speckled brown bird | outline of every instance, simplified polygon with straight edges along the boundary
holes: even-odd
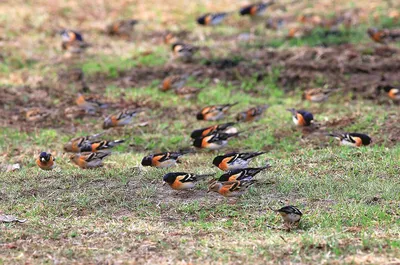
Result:
[[[107,33],[112,36],[129,37],[131,36],[133,30],[135,25],[139,23],[139,21],[134,19],[128,19],[126,20],[119,20],[114,22],[107,26]]]
[[[89,169],[101,167],[103,166],[103,159],[110,155],[112,153],[108,152],[99,152],[95,153],[82,153],[72,154],[70,157],[71,162],[78,166],[82,169]]]
[[[302,213],[297,207],[289,205],[290,206],[285,206],[277,210],[271,209],[272,210],[279,213],[284,221],[285,225],[289,227],[291,227],[294,225],[298,225],[298,224],[300,221],[303,214]]]
[[[177,95],[181,98],[188,100],[196,98],[201,91],[203,89],[199,88],[186,86],[182,86],[184,87],[178,88],[174,90],[176,95]]]
[[[263,106],[259,106],[253,107],[251,108],[246,111],[238,113],[236,117],[236,120],[239,122],[245,122],[258,121],[261,117],[264,112],[268,109],[269,105],[261,105]]]
[[[26,115],[25,116],[27,121],[34,122],[38,122],[43,121],[48,118],[51,114],[51,111],[40,108],[31,108],[26,111]]]
[[[109,105],[104,103],[103,103],[94,98],[86,97],[84,95],[80,94],[78,94],[78,96],[75,101],[79,108],[80,107],[82,109],[86,111],[86,113],[93,114],[97,112],[100,108],[105,108]]]
[[[228,112],[231,107],[238,104],[238,102],[236,102],[232,104],[216,105],[208,106],[202,109],[196,116],[197,120],[201,120],[214,121],[222,119]]]
[[[51,170],[56,166],[55,161],[56,160],[54,156],[53,157],[50,153],[42,152],[41,152],[39,156],[36,160],[36,164],[43,170]]]

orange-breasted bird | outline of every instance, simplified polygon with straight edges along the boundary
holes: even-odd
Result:
[[[61,30],[60,33],[62,40],[62,49],[65,50],[69,51],[73,53],[80,53],[86,48],[89,46],[83,39],[82,35],[79,33],[75,31],[71,30]]]
[[[100,134],[88,135],[90,136],[77,137],[72,139],[67,143],[63,146],[64,151],[68,152],[72,152],[77,153],[81,152],[81,148],[87,148],[87,146],[90,146],[90,143],[95,141],[104,133],[98,133]]]
[[[349,146],[354,147],[366,146],[370,144],[372,140],[368,135],[359,133],[333,133],[327,135],[335,138],[339,140],[341,145]]]
[[[104,141],[88,141],[83,143],[80,148],[80,152],[98,152],[103,150],[107,150],[112,148],[121,143],[125,142],[124,140],[120,140],[108,141],[102,140]]]
[[[310,126],[314,118],[313,119],[313,114],[304,110],[296,110],[294,108],[290,109],[286,109],[292,113],[292,119],[295,125],[300,126]]]
[[[215,125],[208,127],[196,130],[195,130],[192,132],[190,137],[193,139],[204,137],[215,133],[221,133],[234,134],[238,132],[237,128],[232,127],[236,124],[232,122],[231,123],[227,123]]]
[[[246,111],[238,113],[236,117],[236,119],[238,122],[245,121],[245,122],[256,121],[260,119],[262,115],[269,106],[270,105],[263,105],[261,106],[252,107]]]
[[[122,20],[116,21],[107,26],[107,33],[112,36],[118,36],[125,37],[129,37],[131,34],[135,25],[139,23],[139,21],[134,19],[130,19],[126,20]]]
[[[164,152],[166,153],[161,153],[153,154],[146,156],[143,158],[141,164],[144,166],[148,166],[160,168],[166,168],[170,167],[175,166],[178,161],[179,157],[183,156],[185,153],[175,152]]]
[[[104,103],[103,103],[93,98],[85,97],[84,95],[80,94],[78,94],[78,96],[76,100],[75,101],[79,108],[83,109],[88,113],[92,114],[96,112],[99,108],[105,108],[109,105]]]
[[[303,214],[302,213],[297,207],[289,205],[290,206],[285,206],[277,210],[271,209],[272,210],[279,213],[282,217],[286,225],[290,226],[298,224]]]
[[[51,112],[48,110],[43,109],[39,108],[32,108],[26,111],[26,120],[28,121],[37,122],[45,120],[46,118],[50,116]]]
[[[383,89],[391,99],[396,100],[394,101],[400,100],[400,87],[398,88],[388,85],[384,85],[386,86],[378,86],[378,89],[381,90]]]
[[[248,5],[242,8],[241,8],[239,12],[241,16],[248,15],[252,17],[261,15],[261,14],[265,12],[268,7],[273,4],[273,1],[269,1],[271,2],[265,3],[262,2]]]
[[[192,45],[179,42],[177,43],[173,43],[172,46],[172,57],[176,59],[180,59],[184,62],[190,62],[193,58],[194,55],[199,49],[200,48]]]
[[[228,139],[232,137],[236,136],[240,133],[231,134],[221,133],[215,133],[208,136],[203,137],[195,139],[193,142],[193,146],[200,148],[208,149],[212,150],[216,150],[220,149],[224,147],[228,144]]]
[[[222,13],[208,13],[201,16],[197,18],[197,23],[200,25],[207,26],[211,25],[213,26],[221,23],[229,13],[225,12],[220,12]]]
[[[70,157],[71,162],[83,169],[88,169],[102,167],[103,165],[103,159],[110,155],[112,153],[108,152],[98,152],[96,153],[82,153],[72,154]]]
[[[233,181],[237,180],[240,181],[245,180],[249,180],[253,179],[253,177],[262,171],[267,169],[271,167],[270,165],[265,165],[267,166],[256,168],[248,168],[236,169],[229,171],[226,173],[220,176],[218,180],[220,182],[229,181]]]
[[[237,169],[240,169],[248,167],[249,162],[254,158],[263,154],[265,154],[265,152],[254,152],[240,153],[232,152],[234,153],[229,153],[224,155],[216,156],[213,160],[213,164],[222,170],[225,171]]]
[[[209,185],[207,193],[212,192],[210,191],[216,192],[225,197],[238,197],[242,195],[247,191],[249,187],[255,183],[255,180],[230,181],[226,182],[220,182],[216,180],[210,180]]]
[[[236,102],[232,104],[218,105],[208,106],[202,109],[196,116],[197,120],[202,120],[215,121],[221,119],[227,114],[229,109],[233,106],[239,103],[237,102]]]
[[[385,29],[369,28],[367,31],[368,34],[372,40],[379,43],[383,43],[385,44],[392,41],[396,41],[400,40],[400,29]]]
[[[106,117],[103,123],[103,129],[106,129],[114,127],[118,127],[127,125],[131,123],[134,116],[135,117],[141,110],[139,109],[135,109],[137,110],[124,110]]]
[[[307,100],[313,102],[322,102],[326,100],[332,91],[321,89],[323,88],[313,88],[305,90],[302,96],[303,101],[304,100]]]
[[[171,172],[163,176],[164,185],[167,184],[173,189],[178,190],[187,190],[193,188],[197,182],[201,180],[214,175],[215,174],[208,174],[198,175],[189,173],[179,172]]]
[[[51,153],[41,152],[39,156],[36,160],[36,164],[43,170],[52,170],[55,166],[55,157],[50,154]]]
[[[161,86],[161,91],[165,91],[178,89],[184,86],[188,80],[189,74],[185,74],[181,75],[174,75],[168,76],[165,78],[164,79]]]

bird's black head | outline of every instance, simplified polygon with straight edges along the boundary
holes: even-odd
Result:
[[[49,161],[51,156],[51,155],[50,153],[42,152],[41,152],[39,157],[40,159],[40,161],[45,162]]]
[[[202,137],[202,135],[203,129],[197,129],[199,130],[195,130],[191,133],[190,137],[193,139],[196,139]]]
[[[206,17],[209,15],[207,14],[202,16],[201,16],[197,18],[197,23],[201,25],[205,25],[206,23]]]
[[[149,156],[144,157],[141,162],[142,166],[152,166],[152,160],[153,156],[149,155]]]
[[[197,120],[204,120],[204,116],[200,111],[196,116]]]
[[[384,91],[388,93],[388,91],[389,93],[392,88],[393,90],[393,86],[387,85],[383,86],[378,86],[379,91],[380,90],[383,89]]]
[[[177,176],[186,175],[186,173],[180,172],[173,172],[169,173],[168,172],[165,176],[164,174],[163,180],[164,182],[169,184],[173,184]]]
[[[203,147],[202,146],[203,138],[196,138],[193,142],[193,146],[199,148]]]
[[[225,157],[226,156],[218,156],[214,158],[212,163],[216,166],[218,167],[219,165]]]
[[[350,136],[355,137],[359,137],[361,140],[363,145],[368,145],[372,143],[372,140],[368,135],[360,133],[350,133]]]

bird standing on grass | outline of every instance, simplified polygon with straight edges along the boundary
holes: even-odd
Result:
[[[332,91],[321,89],[323,88],[313,88],[305,90],[302,96],[303,101],[304,100],[307,100],[313,102],[322,102],[326,100],[331,92]]]
[[[224,12],[220,12],[222,13],[208,13],[201,16],[197,18],[197,22],[199,25],[208,26],[213,26],[221,23],[226,17],[230,13]]]
[[[101,167],[103,166],[103,159],[110,155],[112,153],[108,152],[99,152],[95,153],[79,153],[71,155],[70,158],[71,162],[78,166],[82,169],[89,169]]]
[[[130,124],[132,121],[133,117],[135,117],[141,110],[135,109],[137,110],[126,110],[118,112],[114,114],[110,115],[104,119],[103,125],[103,129],[107,129],[115,127],[121,127]]]
[[[302,213],[297,207],[288,205],[290,206],[285,206],[277,210],[275,210],[271,208],[274,212],[278,212],[282,217],[284,221],[285,226],[289,229],[294,226],[298,226],[298,225],[303,214]]]
[[[43,152],[42,151],[36,161],[36,164],[43,170],[52,170],[55,166],[55,158],[49,153]]]
[[[232,123],[228,123],[215,125],[205,128],[195,130],[192,132],[190,137],[193,139],[204,137],[210,135],[214,133],[221,133],[234,134],[238,132],[237,128],[232,127],[236,124],[231,122]]]
[[[400,40],[400,29],[388,30],[390,29],[385,29],[369,28],[367,31],[368,34],[370,38],[374,41],[378,43],[387,44],[388,42],[392,42]]]
[[[295,125],[300,126],[310,126],[314,118],[312,113],[311,115],[311,113],[304,110],[296,110],[294,108],[290,109],[286,109],[292,113],[292,119]]]
[[[192,45],[179,42],[177,43],[172,44],[172,58],[175,59],[179,59],[183,61],[184,62],[188,62],[192,61],[194,55],[199,49],[200,48]]]
[[[236,169],[240,169],[248,167],[249,162],[254,158],[263,154],[265,154],[265,152],[255,152],[241,153],[237,153],[233,152],[235,153],[229,153],[224,155],[218,156],[213,159],[213,164],[223,171],[233,170]]]
[[[162,81],[161,90],[161,91],[166,92],[164,91],[175,90],[181,88],[185,85],[188,79],[189,75],[190,74],[185,74],[181,75],[174,75],[168,76]]]
[[[127,20],[122,20],[116,21],[107,26],[107,33],[112,36],[118,36],[126,38],[130,36],[131,35],[135,25],[139,23],[139,21],[134,19],[131,19]]]
[[[166,153],[161,153],[153,154],[146,156],[143,158],[141,163],[143,166],[147,166],[161,168],[166,168],[174,166],[179,162],[179,158],[185,154],[186,153],[174,152],[164,152]]]
[[[168,173],[163,177],[164,185],[167,184],[173,189],[176,190],[186,190],[191,189],[195,186],[197,182],[201,180],[214,175],[215,174],[208,174],[198,175],[189,173],[179,172],[171,172],[173,173]]]
[[[104,103],[103,103],[94,98],[85,97],[81,94],[78,94],[78,96],[75,101],[79,108],[83,109],[86,113],[91,114],[95,114],[98,110],[100,108],[105,108],[109,105]]]
[[[215,133],[208,136],[203,137],[195,139],[193,142],[193,146],[199,148],[209,149],[212,150],[216,150],[220,149],[224,147],[228,144],[228,139],[232,137],[236,136],[240,133],[231,134],[221,133]]]
[[[232,104],[216,105],[208,106],[202,109],[196,116],[197,120],[201,120],[214,121],[222,119],[228,112],[231,107],[238,104],[238,102],[236,102]]]
[[[387,85],[385,86],[378,86],[379,91],[380,90],[384,90],[391,99],[396,101],[400,101],[400,88],[397,88],[393,86]]]
[[[238,113],[236,117],[236,119],[238,122],[242,121],[247,122],[254,121],[258,121],[261,117],[263,113],[267,110],[269,106],[267,105],[263,105],[261,106],[252,107],[246,111]]]
[[[261,2],[253,4],[248,5],[240,9],[239,14],[242,16],[249,15],[247,16],[254,17],[259,16],[263,14],[269,6],[273,4],[275,2],[271,1],[267,3],[265,3]]]
[[[262,171],[270,168],[271,166],[269,165],[265,165],[267,166],[256,168],[250,168],[236,169],[229,171],[226,173],[220,176],[218,180],[220,182],[229,181],[233,181],[237,180],[240,181],[245,180],[249,180],[253,179],[255,175],[256,175]]]
[[[62,49],[68,51],[72,53],[80,53],[89,46],[83,39],[82,35],[79,33],[75,31],[71,30],[62,30],[60,33],[62,40]]]
[[[255,183],[255,180],[230,181],[226,182],[218,182],[218,181],[214,179],[209,182],[209,185],[207,193],[212,192],[210,191],[216,192],[225,197],[238,197],[242,195],[247,191],[249,187]]]
[[[372,140],[368,135],[359,133],[341,133],[343,134],[337,133],[331,133],[333,134],[328,134],[328,136],[331,136],[339,140],[341,145],[349,146],[354,147],[366,146],[370,144]]]
[[[64,151],[68,152],[72,152],[77,153],[81,152],[81,148],[84,146],[88,145],[88,142],[90,145],[90,142],[94,142],[104,133],[98,133],[100,134],[88,135],[90,136],[77,137],[72,139],[67,143],[64,146]]]

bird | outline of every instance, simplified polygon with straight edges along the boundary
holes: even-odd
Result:
[[[368,34],[370,38],[374,41],[378,43],[386,44],[389,42],[394,41],[398,41],[400,38],[400,30],[396,29],[391,30],[387,29],[368,28],[367,31]]]
[[[220,182],[229,181],[233,181],[237,180],[240,181],[245,180],[249,180],[253,179],[254,176],[262,171],[271,167],[269,164],[265,166],[257,168],[247,168],[237,169],[231,170],[226,173],[225,173],[219,177],[218,181]]]
[[[249,162],[254,158],[263,154],[265,154],[265,152],[254,152],[240,153],[232,152],[234,153],[230,153],[223,155],[217,156],[214,158],[212,163],[220,169],[224,171],[232,170],[236,169],[240,169],[248,167]]]
[[[103,129],[108,129],[114,127],[119,127],[127,125],[131,123],[134,116],[135,117],[141,111],[140,109],[137,109],[133,110],[124,110],[114,114],[107,116],[104,120],[103,125]]]
[[[75,101],[77,105],[87,113],[92,114],[96,113],[99,108],[105,108],[109,105],[104,103],[103,103],[93,98],[85,97],[81,94],[78,94],[78,96],[76,100]]]
[[[64,151],[68,152],[72,152],[77,153],[81,152],[81,148],[90,145],[90,142],[96,141],[103,133],[98,133],[100,134],[88,135],[90,136],[77,137],[72,139],[67,143],[63,146]]]
[[[322,102],[326,100],[332,91],[321,89],[323,88],[313,88],[305,90],[302,96],[303,101],[304,100],[307,100],[313,102]]]
[[[310,126],[314,118],[313,119],[313,114],[304,110],[296,110],[293,108],[291,109],[286,109],[292,113],[292,119],[296,126]]]
[[[89,46],[84,40],[82,36],[79,32],[65,29],[60,31],[60,33],[62,40],[62,49],[74,53],[80,53]]]
[[[238,197],[242,195],[247,191],[249,187],[255,183],[255,180],[247,180],[237,181],[239,180],[234,181],[220,182],[214,179],[209,182],[208,190],[207,193],[212,192],[210,191],[216,192],[225,197]]]
[[[327,135],[335,138],[339,140],[341,145],[356,147],[366,146],[370,144],[371,144],[372,140],[368,135],[360,133],[332,133]]]
[[[78,166],[83,169],[89,169],[101,167],[103,166],[103,159],[110,155],[112,153],[108,152],[100,152],[92,153],[94,152],[91,152],[87,153],[82,153],[72,154],[70,157],[71,162],[72,162]]]
[[[48,110],[43,109],[39,108],[32,108],[26,111],[26,120],[32,122],[37,122],[45,120],[46,118],[50,116],[51,112]]]
[[[268,7],[273,4],[273,1],[269,1],[271,2],[265,3],[261,2],[253,4],[248,5],[240,9],[239,14],[242,16],[248,15],[252,17],[261,15],[264,11],[265,12]]]
[[[400,100],[400,87],[398,88],[395,87],[390,85],[387,85],[383,86],[378,86],[378,89],[381,90],[383,89],[391,99],[396,100]]]
[[[112,148],[121,143],[125,142],[125,140],[118,140],[108,141],[104,140],[102,141],[89,141],[83,142],[80,148],[80,151],[78,152],[98,152],[103,150],[107,150]]]
[[[197,96],[201,91],[203,89],[194,87],[183,86],[183,87],[175,89],[175,94],[182,98],[186,99],[187,100],[197,97]]]
[[[39,156],[36,160],[36,164],[43,170],[52,170],[55,166],[55,158],[52,154],[45,152],[41,152]]]
[[[184,86],[188,80],[189,74],[185,74],[181,75],[174,75],[168,76],[163,80],[160,88],[163,92],[171,90],[175,90],[180,88]]]
[[[199,49],[200,48],[189,44],[186,44],[181,42],[177,42],[172,44],[172,58],[179,59],[180,59],[184,62],[190,62],[193,58],[194,55]]]
[[[195,130],[191,133],[190,137],[193,139],[204,137],[210,135],[214,133],[221,133],[234,134],[238,132],[237,128],[232,127],[236,124],[232,122],[229,123],[219,124],[204,128]]]
[[[261,116],[269,106],[267,105],[263,105],[261,106],[252,107],[246,111],[238,113],[236,117],[236,119],[238,122],[245,121],[243,122],[258,121],[261,117]]]
[[[289,227],[291,227],[293,225],[297,225],[299,222],[303,214],[302,213],[298,208],[294,206],[288,205],[289,206],[285,206],[277,210],[275,210],[271,208],[274,212],[278,212],[282,217],[284,221],[285,225],[286,225]]]
[[[225,12],[222,12],[218,13],[208,13],[201,16],[197,18],[197,22],[199,25],[208,26],[212,25],[213,26],[221,23],[229,13]]]
[[[114,22],[107,26],[107,33],[112,36],[118,36],[125,37],[129,37],[131,34],[135,25],[139,23],[139,21],[134,19],[129,19],[125,20],[119,20]]]
[[[202,109],[196,116],[197,120],[201,120],[214,121],[222,119],[227,113],[229,109],[233,106],[238,104],[238,102],[236,102],[232,104],[216,105],[208,106]]]
[[[197,184],[195,183],[201,180],[214,175],[215,174],[205,174],[199,175],[190,173],[180,172],[171,172],[163,176],[163,180],[164,184],[162,185],[168,184],[172,189],[177,190],[187,190],[192,188]]]
[[[232,137],[236,136],[240,133],[229,134],[225,133],[215,133],[204,137],[198,138],[193,141],[193,146],[200,148],[208,149],[212,150],[216,150],[220,149],[224,147],[228,144],[228,139]]]
[[[161,168],[166,168],[174,166],[178,163],[178,159],[186,153],[183,152],[163,152],[165,153],[160,153],[148,155],[143,158],[141,162],[142,166],[147,166]]]

